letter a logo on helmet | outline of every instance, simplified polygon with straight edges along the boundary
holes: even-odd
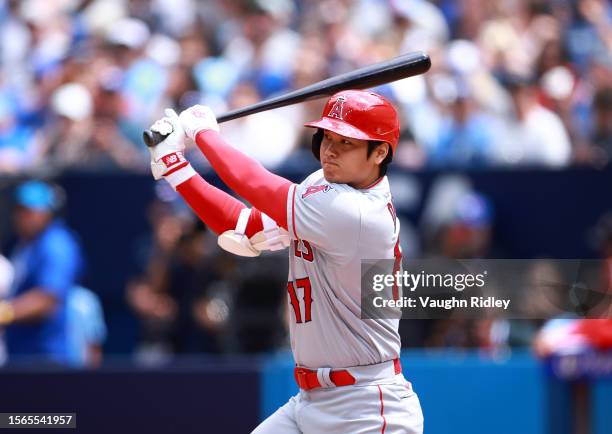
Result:
[[[336,118],[342,120],[343,120],[343,110],[344,102],[346,101],[346,97],[342,96],[339,96],[333,106],[330,110],[327,116],[329,117]]]

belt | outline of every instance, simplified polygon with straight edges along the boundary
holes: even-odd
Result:
[[[391,368],[390,364],[392,363],[393,372],[396,375],[402,372],[400,360],[397,358],[394,360],[375,365],[359,366],[347,369],[335,370],[328,368],[310,369],[302,367],[296,366],[294,370],[294,375],[296,382],[301,389],[308,391],[318,388],[322,388],[346,386],[355,384],[357,381],[356,377],[360,380],[367,380],[369,376],[367,371],[372,371],[372,375],[370,379],[374,379],[374,377],[380,376],[387,364]],[[352,370],[355,375],[351,374]]]

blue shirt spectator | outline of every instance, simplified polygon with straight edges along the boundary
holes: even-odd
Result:
[[[17,189],[16,200],[15,228],[19,237],[19,241],[11,257],[15,272],[14,280],[9,300],[13,317],[6,330],[6,341],[9,360],[25,357],[33,357],[47,361],[63,363],[68,360],[68,341],[66,304],[69,290],[75,286],[83,264],[80,247],[75,237],[62,220],[54,216],[60,205],[62,195],[50,185],[35,180],[24,184]]]
[[[492,150],[495,124],[490,116],[474,111],[473,102],[466,98],[458,98],[451,107],[452,111],[450,115],[445,118],[441,124],[438,136],[430,155],[430,163],[435,166],[468,167],[483,167],[491,164],[493,160],[493,154]]]
[[[101,347],[106,337],[107,331],[102,308],[99,298],[95,293],[88,289],[80,286],[76,286],[69,291],[67,301],[68,343],[68,357],[71,364],[77,367],[97,367],[101,361]]]

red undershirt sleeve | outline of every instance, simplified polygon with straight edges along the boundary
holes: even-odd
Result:
[[[241,202],[230,195],[206,182],[201,176],[197,174],[177,186],[177,191],[189,205],[202,221],[214,232],[219,235],[228,230],[233,230],[236,226],[240,213],[246,206]],[[263,230],[263,225],[260,211],[255,208],[253,208],[250,214],[245,233],[248,237],[252,237],[256,233]]]
[[[225,142],[220,134],[212,130],[198,132],[196,139],[196,143],[211,165],[227,186],[250,203],[256,208],[270,217],[280,226],[287,230],[287,205],[288,193],[292,183],[288,180],[272,173],[267,170],[258,162],[248,157]]]

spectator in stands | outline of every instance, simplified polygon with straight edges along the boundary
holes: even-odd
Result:
[[[554,168],[563,168],[569,164],[572,150],[568,135],[558,115],[542,106],[538,101],[536,83],[532,77],[509,74],[505,76],[503,81],[510,92],[512,98],[513,116],[505,120],[505,127],[497,133],[500,164],[513,165],[543,166]]]
[[[14,271],[12,266],[9,260],[0,254],[0,299],[4,298],[9,294],[9,290],[12,285],[14,275]]]
[[[591,142],[596,149],[598,153],[599,158],[607,163],[612,159],[612,85],[608,87],[604,87],[598,90],[595,95],[593,104],[592,123]]]
[[[101,303],[97,295],[92,291],[81,286],[75,286],[69,291],[67,301],[68,355],[71,366],[93,368],[101,366],[103,353],[102,346],[106,338],[106,327]]]
[[[6,297],[9,293],[10,288],[12,284],[14,272],[13,268],[9,260],[4,257],[5,256],[0,255],[0,301]],[[0,330],[0,367],[4,364],[6,360],[6,351],[4,339],[4,334],[2,330]]]
[[[493,209],[489,199],[482,194],[472,191],[466,191],[453,198],[446,221],[442,222],[434,238],[430,251],[434,256],[452,259],[479,259],[489,257],[492,245]],[[455,347],[492,349],[497,338],[492,319],[476,320],[461,318],[435,320],[431,323],[424,344],[433,347]]]
[[[612,7],[607,0],[578,0],[569,3],[571,20],[567,24],[566,34],[567,44],[571,60],[581,72],[586,71],[590,63],[597,59],[610,60],[612,51]]]
[[[480,193],[468,192],[458,198],[454,206],[454,211],[449,220],[443,224],[436,239],[436,248],[439,254],[449,258],[468,259],[485,258],[489,256],[491,247],[493,222],[492,206],[488,198]]]
[[[600,217],[591,234],[594,246],[599,251],[599,255],[602,261],[600,266],[598,287],[599,297],[599,303],[592,312],[592,316],[597,317],[608,317],[612,316],[612,213],[608,212]]]
[[[28,358],[51,363],[68,363],[68,330],[66,326],[67,302],[68,293],[76,284],[83,266],[83,260],[76,237],[58,216],[63,200],[63,192],[56,186],[39,181],[29,181],[19,186],[16,191],[16,207],[14,215],[14,228],[19,240],[11,257],[15,272],[12,290],[7,300],[0,302],[0,325],[6,329],[6,338],[9,360],[18,362],[20,358]]]
[[[285,161],[295,146],[299,129],[296,120],[296,114],[300,112],[298,107],[289,107],[257,114],[236,120],[227,126],[224,131],[229,143],[234,143],[241,151],[250,156],[269,168],[275,168]],[[235,109],[256,103],[262,99],[252,84],[244,83],[237,86],[231,96],[231,109]]]
[[[15,101],[15,95],[11,95],[7,90],[3,92],[0,86],[0,173],[20,173],[33,167],[40,162],[42,151],[42,141],[40,136],[31,123],[22,118],[27,118],[27,113],[22,113],[25,109],[19,106],[19,101]]]
[[[232,331],[236,338],[237,348],[240,352],[251,353],[273,351],[287,345],[288,324],[285,320],[286,308],[286,275],[278,266],[278,262],[285,253],[281,251],[275,254],[270,254],[260,258],[257,265],[253,261],[243,260],[239,262],[241,273],[234,299],[231,319]]]
[[[153,362],[166,359],[174,354],[191,353],[217,353],[224,350],[222,339],[229,312],[228,293],[227,285],[222,282],[215,259],[210,257],[207,247],[208,239],[205,227],[178,213],[167,203],[155,201],[150,209],[151,221],[153,227],[152,242],[141,275],[132,279],[127,288],[128,302],[141,320],[142,340],[137,355],[143,360]]]
[[[608,86],[612,72],[612,6],[605,0],[556,1],[550,0],[490,1],[482,0],[446,0],[319,2],[296,0],[229,2],[158,0],[145,7],[146,2],[90,1],[55,2],[28,0],[28,2],[0,1],[0,172],[18,172],[56,165],[61,171],[73,163],[91,170],[119,169],[139,172],[140,134],[169,102],[178,109],[203,101],[220,113],[248,98],[262,99],[405,52],[423,49],[433,57],[433,68],[427,76],[391,85],[389,96],[405,108],[402,125],[414,131],[416,142],[428,155],[435,146],[435,156],[426,163],[441,167],[455,160],[456,151],[446,136],[439,148],[434,144],[443,114],[438,113],[438,77],[462,64],[471,80],[477,83],[470,92],[485,114],[500,116],[511,134],[499,133],[508,141],[493,143],[500,160],[476,159],[475,164],[501,164],[559,167],[591,161],[588,120],[593,103],[592,90]],[[516,116],[512,116],[487,77],[510,73],[542,80],[542,89],[515,88]],[[238,146],[255,149],[264,164],[275,168],[301,151],[300,138],[274,139],[268,148],[283,147],[273,158],[259,146],[239,139]],[[461,136],[455,141],[474,138],[480,147],[486,139],[473,132],[475,120],[460,123],[455,112],[441,129]],[[82,86],[79,104],[57,106],[58,92],[74,85]],[[447,62],[445,52],[454,45],[472,46],[475,56],[458,56],[459,62]],[[251,117],[240,124],[226,126],[238,137],[249,137]],[[303,104],[287,117],[292,125],[310,117]],[[284,112],[271,112],[260,119],[274,123]],[[542,147],[541,130],[555,134]],[[456,113],[468,99],[459,98],[453,106]],[[461,167],[471,167],[473,161],[465,161]],[[535,103],[539,98],[548,111]]]
[[[439,135],[430,156],[430,164],[437,167],[480,167],[492,165],[494,161],[493,143],[496,134],[494,118],[479,111],[472,97],[467,82],[457,79],[452,81],[454,85],[449,106],[449,114],[443,118],[439,131]]]
[[[120,124],[117,117],[121,106],[115,91],[111,89],[100,88],[95,102],[90,92],[85,86],[79,83],[70,83],[62,86],[53,93],[51,106],[54,113],[58,118],[57,127],[50,136],[46,157],[53,167],[60,168],[72,168],[96,170],[137,169],[138,154],[133,147],[121,133],[119,128]]]

